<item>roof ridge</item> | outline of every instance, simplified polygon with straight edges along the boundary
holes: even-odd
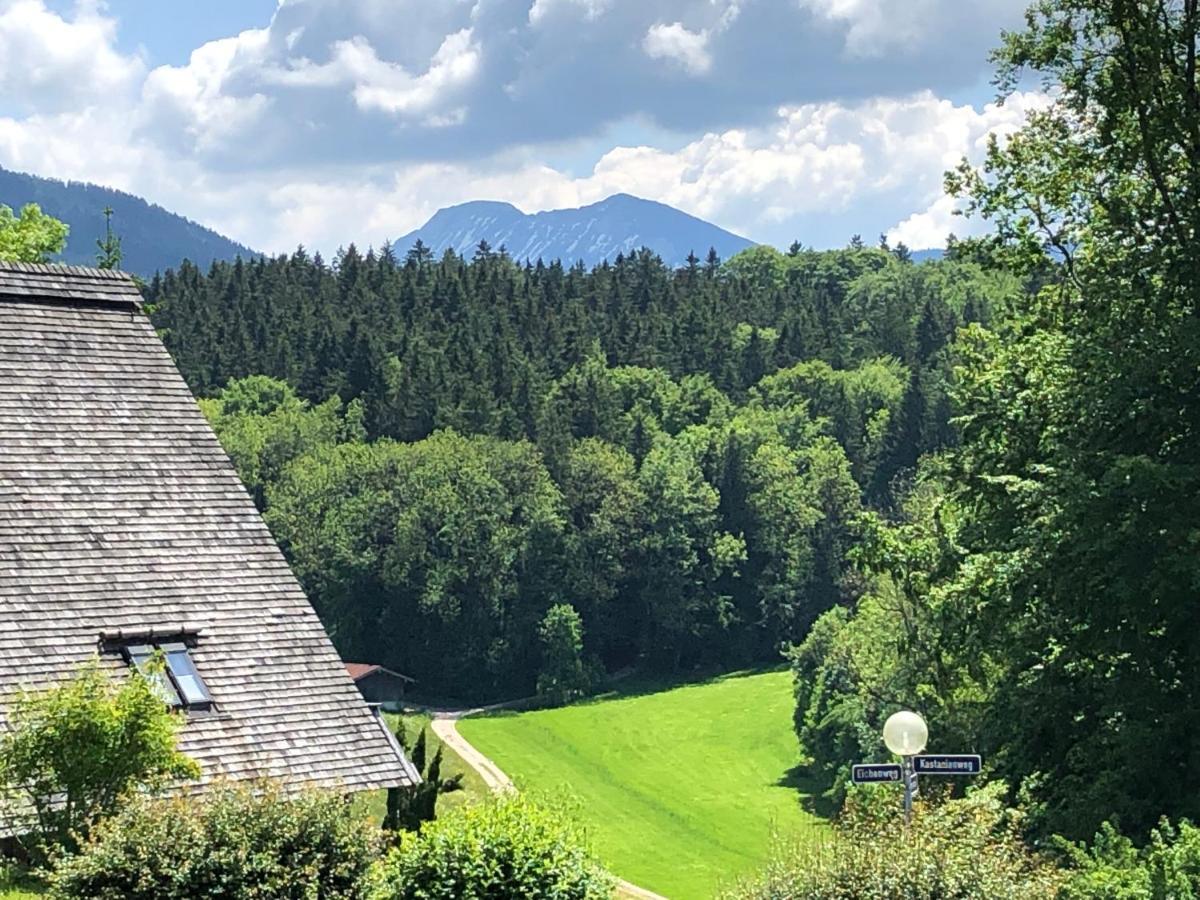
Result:
[[[133,282],[133,276],[121,270],[72,265],[61,263],[36,263],[0,260],[0,272],[15,272],[34,275],[52,275],[81,277],[85,278]]]
[[[130,307],[140,308],[142,301],[141,290],[131,275],[121,271],[53,263],[37,263],[0,261],[0,298],[5,302],[62,303]]]

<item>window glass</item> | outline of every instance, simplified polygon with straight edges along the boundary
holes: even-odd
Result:
[[[211,699],[191,659],[186,647],[181,644],[170,644],[163,647],[171,674],[187,705],[202,705],[210,703]]]
[[[156,649],[152,646],[146,645],[134,645],[125,649],[130,661],[148,681],[154,691],[169,705],[174,708],[182,707],[183,702],[163,670],[154,671],[148,668]]]

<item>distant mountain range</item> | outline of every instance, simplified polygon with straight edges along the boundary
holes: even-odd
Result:
[[[703,260],[711,247],[724,260],[755,243],[667,205],[619,193],[598,203],[574,209],[564,209],[528,214],[505,202],[475,201],[441,209],[423,226],[393,243],[398,252],[407,252],[419,238],[438,255],[448,249],[469,257],[483,239],[496,250],[503,246],[516,261],[561,260],[570,264],[580,260],[588,267],[647,246],[670,264],[681,265],[692,251]]]
[[[215,260],[258,256],[254,251],[194,222],[130,194],[88,183],[53,180],[0,169],[0,203],[17,210],[28,203],[37,203],[43,211],[67,223],[70,227],[66,250],[60,261],[76,264],[95,265],[97,240],[105,236],[104,207],[113,208],[113,228],[122,240],[122,269],[145,276],[170,268],[177,268],[185,258],[205,269]]]
[[[724,260],[756,243],[667,205],[621,193],[584,207],[527,214],[505,202],[475,201],[440,209],[421,227],[392,243],[397,253],[407,252],[419,238],[438,256],[448,248],[469,258],[482,240],[498,250],[503,246],[517,261],[560,260],[569,265],[581,260],[588,267],[647,246],[671,265],[681,265],[692,252],[703,260],[711,247]],[[66,250],[60,260],[75,264],[94,265],[97,240],[104,236],[104,207],[112,207],[114,229],[122,239],[123,269],[148,277],[188,260],[205,269],[215,260],[256,257],[259,253],[190,220],[128,193],[88,183],[49,179],[0,168],[0,203],[17,210],[31,202],[71,226]],[[942,258],[942,250],[914,251],[914,262]]]

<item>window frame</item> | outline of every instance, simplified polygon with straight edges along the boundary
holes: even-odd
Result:
[[[192,645],[182,636],[175,636],[168,640],[150,637],[124,642],[120,645],[120,650],[126,662],[146,678],[171,709],[187,712],[207,712],[216,708],[211,692],[200,673],[190,652]],[[143,665],[157,653],[162,653],[163,667],[161,672],[147,673]],[[183,656],[190,671],[180,671],[172,662],[172,654]]]

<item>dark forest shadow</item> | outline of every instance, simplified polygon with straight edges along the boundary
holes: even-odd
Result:
[[[827,795],[829,785],[822,780],[812,775],[804,765],[795,765],[782,775],[776,784],[796,791],[798,801],[804,810],[825,820],[832,819],[837,811],[837,806]]]

